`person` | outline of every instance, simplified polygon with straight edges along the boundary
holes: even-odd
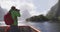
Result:
[[[21,16],[19,11],[21,10],[16,9],[15,6],[12,6],[9,12],[11,13],[12,18],[14,21],[14,22],[11,26],[10,24],[11,29],[10,27],[10,32],[19,32],[18,25],[18,18],[16,18]]]
[[[11,25],[16,25],[14,26],[18,25],[18,21],[17,17],[20,17],[21,16],[19,11],[21,11],[17,9],[13,6],[12,6],[9,12],[10,12],[12,17],[14,21],[15,22]]]

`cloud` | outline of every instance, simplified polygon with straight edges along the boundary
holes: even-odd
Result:
[[[32,15],[38,15],[42,13],[42,14],[46,14],[48,9],[49,10],[57,1],[56,0],[54,1],[54,0],[0,0],[0,4],[2,8],[5,8],[5,9],[9,10],[11,6],[13,6],[13,5],[16,6],[17,8],[23,10],[21,7],[24,6],[29,12]],[[40,11],[44,11],[44,13]],[[25,6],[26,6],[26,7]],[[28,6],[28,7],[27,6]],[[26,7],[27,7],[27,8]],[[40,13],[39,13],[40,12]],[[32,14],[33,13],[33,14]]]
[[[19,21],[20,19],[24,19],[28,18],[32,15],[35,15],[30,13],[32,12],[33,13],[36,13],[31,11],[35,11],[35,7],[36,8],[33,3],[29,0],[14,0],[16,1],[12,0],[8,0],[4,1],[0,0],[1,2],[1,7],[8,10],[9,11],[11,6],[16,6],[16,8],[22,10],[20,11],[21,13],[21,18],[20,16]]]
[[[34,11],[36,7],[34,6],[34,4],[32,3],[32,0],[4,0],[2,1],[2,0],[0,0],[1,2],[0,4],[1,4],[1,7],[4,8],[8,10],[10,9],[11,6],[16,6],[16,8],[21,9],[21,10],[27,9],[30,13],[31,14],[31,11]],[[34,13],[34,12],[33,13]]]

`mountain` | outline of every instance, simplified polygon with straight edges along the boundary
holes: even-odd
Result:
[[[46,16],[51,19],[52,18],[58,18],[60,15],[60,0],[59,2],[55,4],[47,14]]]

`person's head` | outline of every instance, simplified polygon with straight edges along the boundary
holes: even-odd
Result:
[[[12,6],[11,9],[13,9],[13,10],[17,8],[14,6]]]

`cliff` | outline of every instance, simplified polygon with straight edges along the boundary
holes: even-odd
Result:
[[[47,14],[46,16],[51,19],[52,18],[58,18],[60,15],[60,1],[57,1],[59,2],[55,4]]]

